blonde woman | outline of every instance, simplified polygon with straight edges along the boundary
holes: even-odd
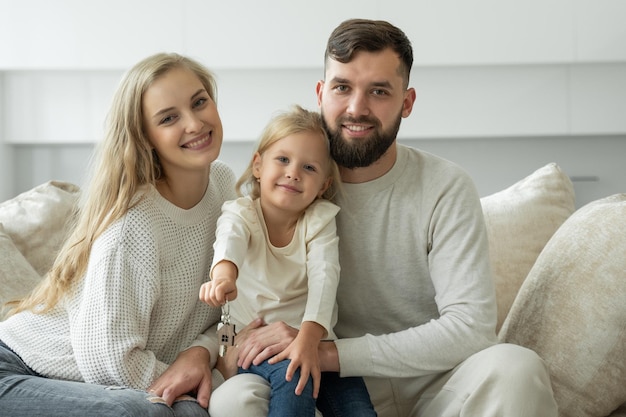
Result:
[[[223,201],[234,198],[234,174],[217,160],[222,142],[222,125],[216,105],[216,86],[212,74],[199,63],[175,54],[156,54],[138,63],[125,75],[115,95],[109,115],[105,139],[100,146],[91,180],[76,213],[74,228],[45,279],[28,298],[14,303],[8,317],[0,325],[0,407],[3,416],[110,416],[131,415],[154,416],[207,416],[208,399],[211,389],[211,365],[215,362],[216,342],[211,328],[219,318],[219,311],[197,300],[198,289],[208,278],[217,218]],[[185,392],[194,393],[174,400],[173,396]]]

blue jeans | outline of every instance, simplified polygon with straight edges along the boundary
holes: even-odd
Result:
[[[24,363],[21,358],[0,341],[0,414],[4,417],[44,416],[49,417],[140,417],[208,417],[208,412],[191,398],[175,402],[171,408],[159,399],[144,391],[117,387],[109,387],[81,382],[50,379],[37,374]]]
[[[322,375],[319,394],[316,405],[318,410],[322,413],[324,417],[348,417],[352,416],[367,417],[374,417],[377,415],[371,402],[364,380],[360,377],[340,377],[338,372],[323,372]]]
[[[295,417],[314,416],[316,405],[324,417],[364,417],[377,416],[371,403],[367,389],[362,378],[342,378],[336,373],[323,372],[317,402],[313,397],[313,381],[310,377],[301,395],[296,395],[295,390],[300,377],[300,368],[296,371],[291,381],[286,381],[285,376],[290,360],[284,360],[276,364],[271,365],[265,361],[259,365],[252,365],[247,370],[240,368],[238,373],[253,373],[266,379],[270,385],[270,396],[268,417]]]

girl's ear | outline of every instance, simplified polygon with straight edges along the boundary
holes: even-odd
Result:
[[[262,164],[262,157],[260,153],[259,152],[255,152],[253,156],[252,163],[252,172],[254,176],[258,179],[260,176],[260,172]]]
[[[318,198],[321,198],[331,185],[333,180],[332,177],[328,177],[323,184],[320,190],[317,195]]]

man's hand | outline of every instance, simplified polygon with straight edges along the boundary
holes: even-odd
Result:
[[[278,322],[267,325],[260,319],[256,319],[238,333],[235,340],[239,350],[239,355],[237,365],[245,369],[249,368],[251,364],[257,365],[281,352],[290,345],[297,335],[299,331],[291,327],[282,322]]]
[[[170,407],[178,397],[191,392],[195,392],[198,403],[204,408],[208,408],[212,385],[212,376],[210,366],[210,353],[203,347],[192,347],[180,353],[176,359],[161,376],[158,377],[148,389],[148,391],[163,398]]]

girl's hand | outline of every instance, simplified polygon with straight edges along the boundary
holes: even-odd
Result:
[[[297,336],[287,348],[280,353],[271,358],[268,362],[272,364],[279,362],[285,359],[291,360],[286,373],[286,380],[291,381],[297,369],[300,368],[300,378],[296,387],[295,394],[301,396],[310,375],[313,380],[313,397],[318,398],[321,376],[320,362],[318,354],[318,346],[321,338],[325,332],[324,328],[315,322],[304,322]]]
[[[200,289],[199,296],[200,300],[214,307],[218,307],[224,305],[227,300],[234,300],[237,296],[237,289],[235,279],[231,279],[227,277],[217,277],[203,284]]]
[[[235,264],[226,260],[222,260],[212,267],[211,276],[211,280],[200,287],[199,298],[206,303],[214,307],[218,307],[224,305],[228,300],[233,301],[237,296],[236,280],[238,275],[238,270]]]

